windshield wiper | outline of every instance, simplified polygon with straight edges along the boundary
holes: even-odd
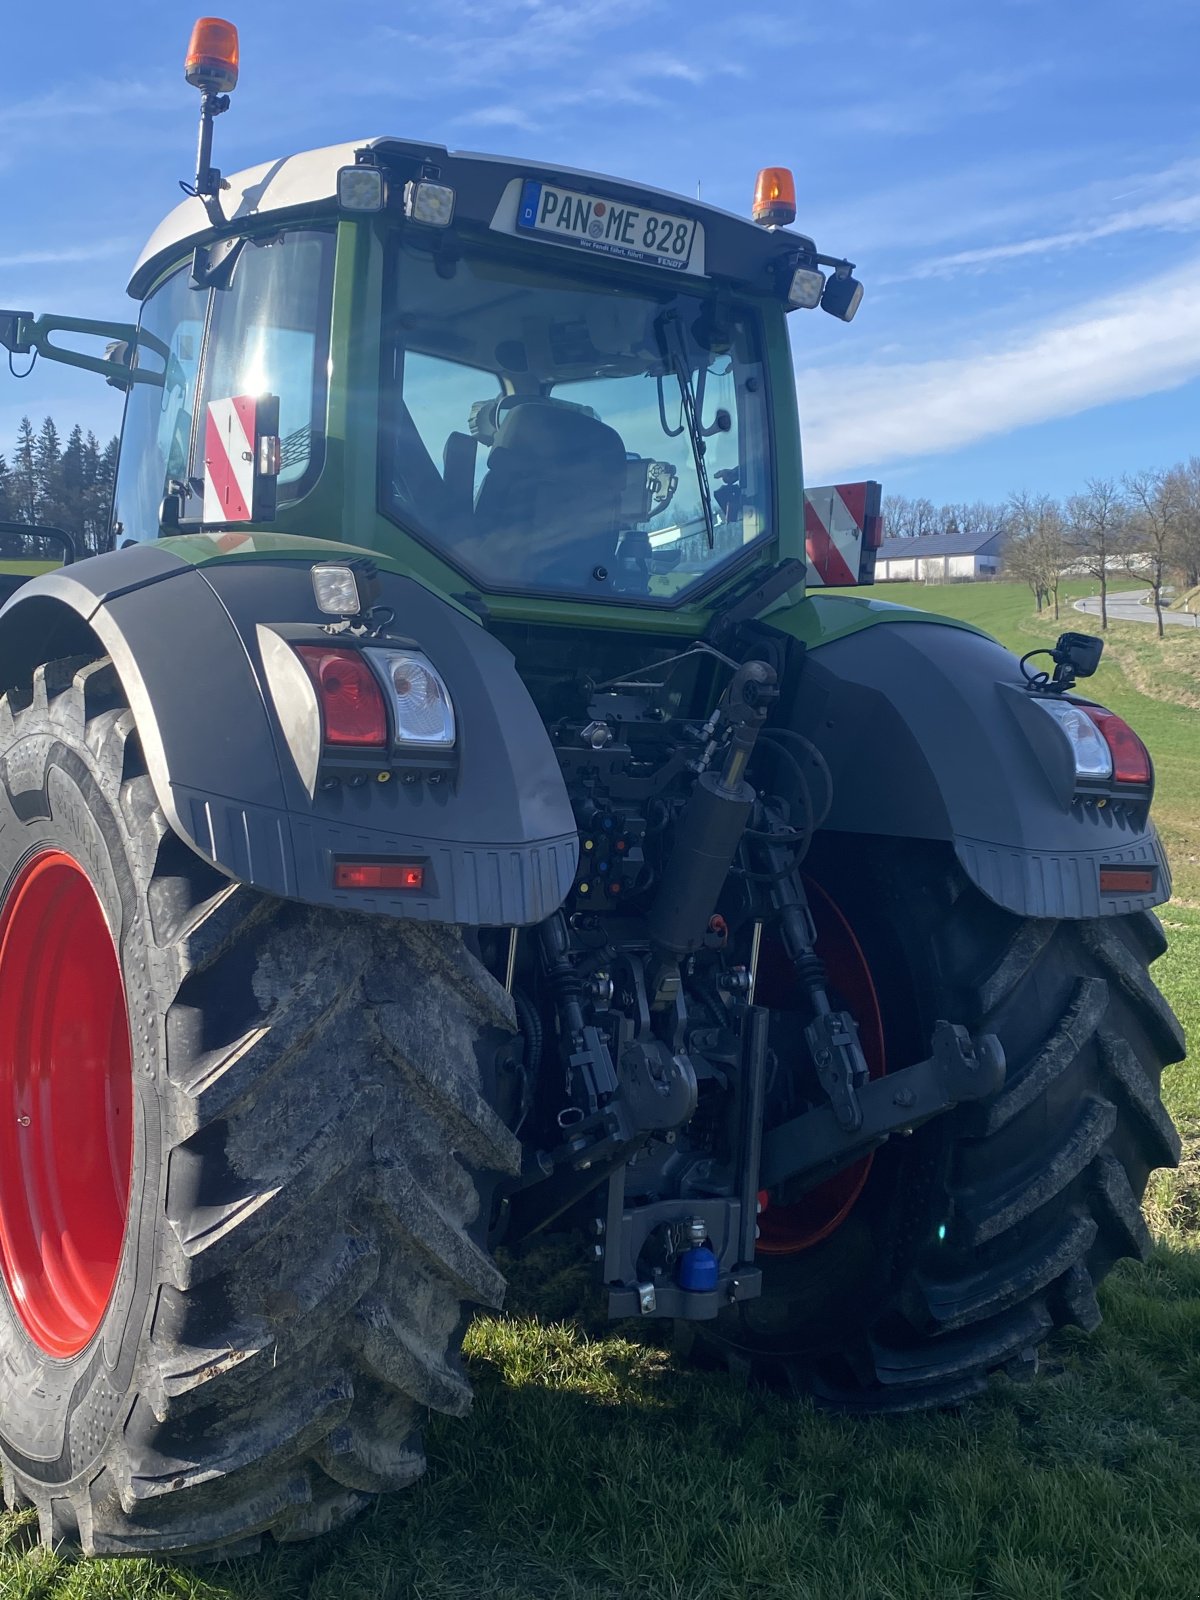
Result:
[[[705,460],[706,445],[701,426],[683,329],[677,311],[665,311],[657,317],[654,325],[663,352],[669,359],[680,388],[682,409],[688,432],[699,486],[708,547],[711,551],[715,543],[715,530],[709,481]]]

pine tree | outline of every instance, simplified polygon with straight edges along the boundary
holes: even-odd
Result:
[[[62,455],[62,465],[61,480],[66,502],[71,505],[81,504],[84,489],[83,468],[84,441],[81,425],[77,423],[72,428]]]
[[[112,533],[112,505],[118,459],[119,437],[115,435],[110,438],[99,460],[95,491],[96,496],[95,531],[98,549],[109,549]]]
[[[4,455],[0,452],[0,520],[15,520],[15,508],[12,501],[12,491],[11,474]]]
[[[10,470],[11,482],[11,493],[14,519],[23,522],[33,522],[37,520],[37,497],[33,429],[29,418],[25,415],[20,422],[13,465]]]
[[[64,498],[62,475],[62,456],[60,438],[52,418],[47,415],[39,431],[34,448],[35,505],[38,521],[52,525],[59,525],[67,513]]]

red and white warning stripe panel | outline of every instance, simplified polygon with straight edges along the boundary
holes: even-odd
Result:
[[[257,399],[252,395],[210,401],[207,407],[204,454],[205,478],[203,522],[209,524],[249,521],[253,516],[257,427]]]
[[[863,585],[873,583],[876,554],[882,539],[881,484],[872,480],[807,489],[805,495],[805,538],[809,568],[806,581],[810,587]]]

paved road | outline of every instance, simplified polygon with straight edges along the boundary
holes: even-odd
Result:
[[[1147,592],[1144,588],[1116,593],[1110,592],[1108,596],[1108,613],[1110,620],[1125,620],[1155,623],[1154,606],[1140,603]],[[1200,631],[1200,616],[1163,609],[1163,622],[1168,625],[1183,625]],[[1075,609],[1098,616],[1100,612],[1100,602],[1098,596],[1074,601]]]

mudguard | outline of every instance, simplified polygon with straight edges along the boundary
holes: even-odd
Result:
[[[271,686],[262,648],[292,630],[329,623],[316,608],[310,577],[311,561],[256,561],[250,556],[195,567],[160,546],[145,544],[78,563],[30,582],[0,611],[0,685],[26,682],[32,665],[85,648],[90,633],[112,659],[133,712],[154,790],[171,826],[193,849],[231,877],[282,897],[387,915],[472,925],[525,925],[541,921],[562,902],[575,876],[579,835],[548,735],[506,649],[472,619],[409,578],[381,571],[381,601],[397,618],[392,630],[428,653],[449,686],[459,723],[455,770],[379,781],[379,774],[323,785],[305,754],[305,735]],[[333,864],[339,858],[421,860],[425,865],[423,889],[390,892],[334,889]]]
[[[995,903],[1022,916],[1077,919],[1122,914],[1148,908],[1170,898],[1170,874],[1160,841],[1148,817],[1149,795],[1097,805],[1075,799],[1073,771],[1064,741],[1028,697],[1015,655],[974,630],[921,621],[920,614],[882,607],[872,624],[809,649],[789,689],[789,723],[819,744],[831,768],[834,788],[827,828],[848,833],[949,841],[968,877]],[[1100,866],[1149,868],[1156,887],[1146,894],[1105,893],[1100,890]]]

